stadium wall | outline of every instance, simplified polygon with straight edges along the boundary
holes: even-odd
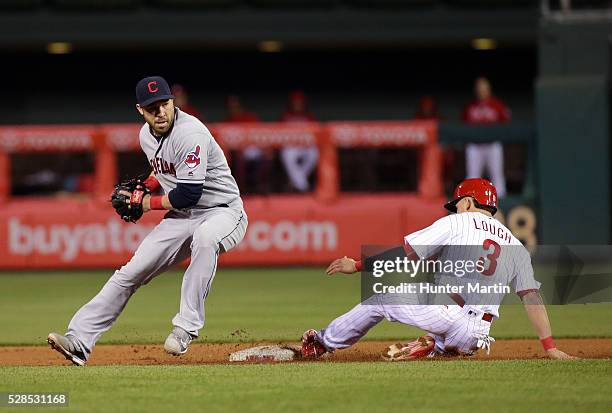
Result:
[[[442,191],[440,140],[448,143],[453,141],[498,139],[509,142],[533,143],[534,129],[529,125],[511,125],[504,127],[471,128],[439,124],[431,121],[378,121],[374,122],[338,122],[298,124],[210,124],[215,136],[225,149],[236,149],[249,145],[277,147],[287,144],[319,145],[320,157],[316,190],[308,195],[245,196],[245,206],[250,224],[245,240],[238,248],[221,259],[229,265],[324,265],[334,258],[344,255],[358,256],[362,244],[396,244],[406,234],[422,228],[446,214],[442,206],[446,199]],[[0,213],[0,269],[28,269],[118,267],[128,260],[143,238],[163,216],[161,212],[149,212],[136,225],[122,222],[108,204],[109,189],[118,181],[117,158],[121,152],[139,151],[138,124],[107,125],[19,126],[0,128],[0,196],[3,200]],[[91,196],[53,197],[10,197],[11,153],[39,153],[51,155],[55,152],[93,152],[95,156],[95,191]],[[419,151],[418,174],[418,190],[413,193],[339,193],[338,149],[360,147],[413,147]],[[525,195],[517,200],[505,199],[497,218],[505,222],[512,232],[529,246],[538,243],[536,201],[529,195],[534,189],[528,184]]]
[[[609,82],[610,36],[612,32],[612,19],[604,15],[578,14],[573,16],[555,15],[541,22],[540,41],[540,75],[536,84],[536,92],[538,148],[538,172],[541,203],[540,207],[541,229],[544,241],[550,243],[589,244],[606,244],[610,242],[611,227],[610,214],[610,175]]]
[[[235,252],[223,259],[230,265],[310,265],[323,264],[340,255],[358,255],[363,243],[385,244],[399,242],[406,233],[422,228],[446,213],[442,206],[445,200],[442,193],[440,150],[437,141],[437,121],[378,122],[365,122],[221,124],[211,124],[212,130],[224,149],[237,149],[252,145],[277,148],[286,145],[318,145],[320,154],[317,188],[312,195],[249,197],[244,201],[250,224],[245,240]],[[128,259],[144,237],[163,216],[157,212],[149,213],[135,225],[121,222],[108,203],[108,191],[117,181],[117,153],[141,149],[137,138],[140,124],[112,125],[17,126],[0,128],[0,167],[5,173],[0,179],[0,197],[5,201],[0,214],[0,268],[82,268],[119,266]],[[58,152],[95,152],[95,192],[90,197],[61,199],[47,198],[10,198],[10,153],[51,153]],[[410,194],[343,194],[339,196],[337,149],[351,147],[414,147],[420,151],[418,192]]]

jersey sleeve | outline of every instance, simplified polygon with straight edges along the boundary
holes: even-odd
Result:
[[[426,259],[438,254],[442,248],[450,243],[451,235],[451,216],[446,216],[446,217],[439,219],[430,226],[419,231],[414,232],[404,237],[404,242],[406,246],[410,246],[421,259]]]
[[[535,281],[533,268],[530,255],[523,247],[515,260],[515,273],[510,285],[520,297],[530,291],[539,290],[541,283],[536,280]],[[515,246],[510,248],[516,248]]]
[[[499,114],[499,118],[501,122],[509,122],[511,119],[511,112],[510,110],[504,102],[498,100],[497,105],[497,109]]]
[[[178,183],[195,184],[203,184],[205,180],[206,176],[208,152],[210,144],[211,136],[203,132],[196,132],[189,135],[182,137],[178,143],[176,149],[176,178]]]

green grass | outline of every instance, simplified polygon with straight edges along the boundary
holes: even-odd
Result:
[[[69,367],[0,368],[0,391],[70,392],[70,409],[45,409],[45,411],[96,412],[120,411],[143,412],[172,411],[235,412],[326,412],[339,411],[362,412],[428,412],[437,411],[472,412],[476,410],[549,412],[568,411],[608,411],[612,403],[612,393],[603,389],[612,388],[611,362],[600,360],[560,362],[544,360],[525,361],[495,361],[483,362],[465,361],[398,363],[309,363],[282,365],[143,366]]]
[[[200,334],[204,340],[217,342],[263,340],[296,340],[307,327],[321,327],[359,302],[359,277],[351,276],[327,277],[321,269],[220,269],[207,302],[207,324]],[[75,311],[97,293],[113,271],[87,271],[89,272],[0,273],[0,323],[2,330],[0,345],[42,345],[49,330],[63,332]],[[100,343],[161,343],[171,328],[170,321],[178,309],[180,287],[182,272],[174,271],[160,276],[137,292],[116,324],[102,339]],[[548,307],[555,337],[612,337],[612,305],[570,305]],[[502,308],[500,319],[493,324],[492,335],[497,338],[533,337],[533,332],[521,305],[510,305]],[[382,322],[365,339],[394,339],[411,337],[418,333],[415,329],[395,323]]]
[[[612,404],[612,394],[603,389],[612,388],[611,360],[582,360],[571,362],[541,360],[477,362],[461,361],[402,363],[296,363],[280,365],[111,366],[82,368],[70,367],[0,367],[0,392],[70,392],[70,408],[44,411],[96,412],[121,411],[139,412],[198,411],[322,412],[461,411],[471,412],[483,408],[494,411],[606,411]],[[359,277],[326,277],[320,269],[222,270],[218,274],[207,304],[207,324],[201,334],[207,341],[294,340],[308,327],[321,327],[359,301]],[[49,330],[63,331],[75,311],[98,291],[111,274],[103,270],[78,273],[40,273],[0,274],[0,345],[42,345]],[[136,294],[115,326],[103,336],[102,343],[161,343],[171,327],[170,322],[178,307],[181,272],[174,271],[159,277]],[[597,336],[612,337],[611,305],[574,305],[549,307],[556,337]],[[494,323],[492,335],[498,338],[532,337],[532,330],[520,305],[502,307],[502,318]],[[410,338],[418,332],[403,325],[384,322],[368,335],[369,339]]]

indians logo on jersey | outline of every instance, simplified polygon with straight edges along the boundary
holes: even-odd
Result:
[[[149,160],[150,163],[155,174],[170,174],[176,176],[175,164],[166,161],[158,156],[157,158]]]
[[[200,147],[201,146],[197,145],[194,151],[190,152],[187,156],[184,162],[190,168],[194,168],[198,166],[200,164],[201,160],[199,155],[200,153]]]

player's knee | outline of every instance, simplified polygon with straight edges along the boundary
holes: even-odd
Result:
[[[140,285],[141,281],[138,276],[125,270],[125,266],[115,272],[111,277],[109,281],[120,288],[126,290],[132,290],[136,289]]]

